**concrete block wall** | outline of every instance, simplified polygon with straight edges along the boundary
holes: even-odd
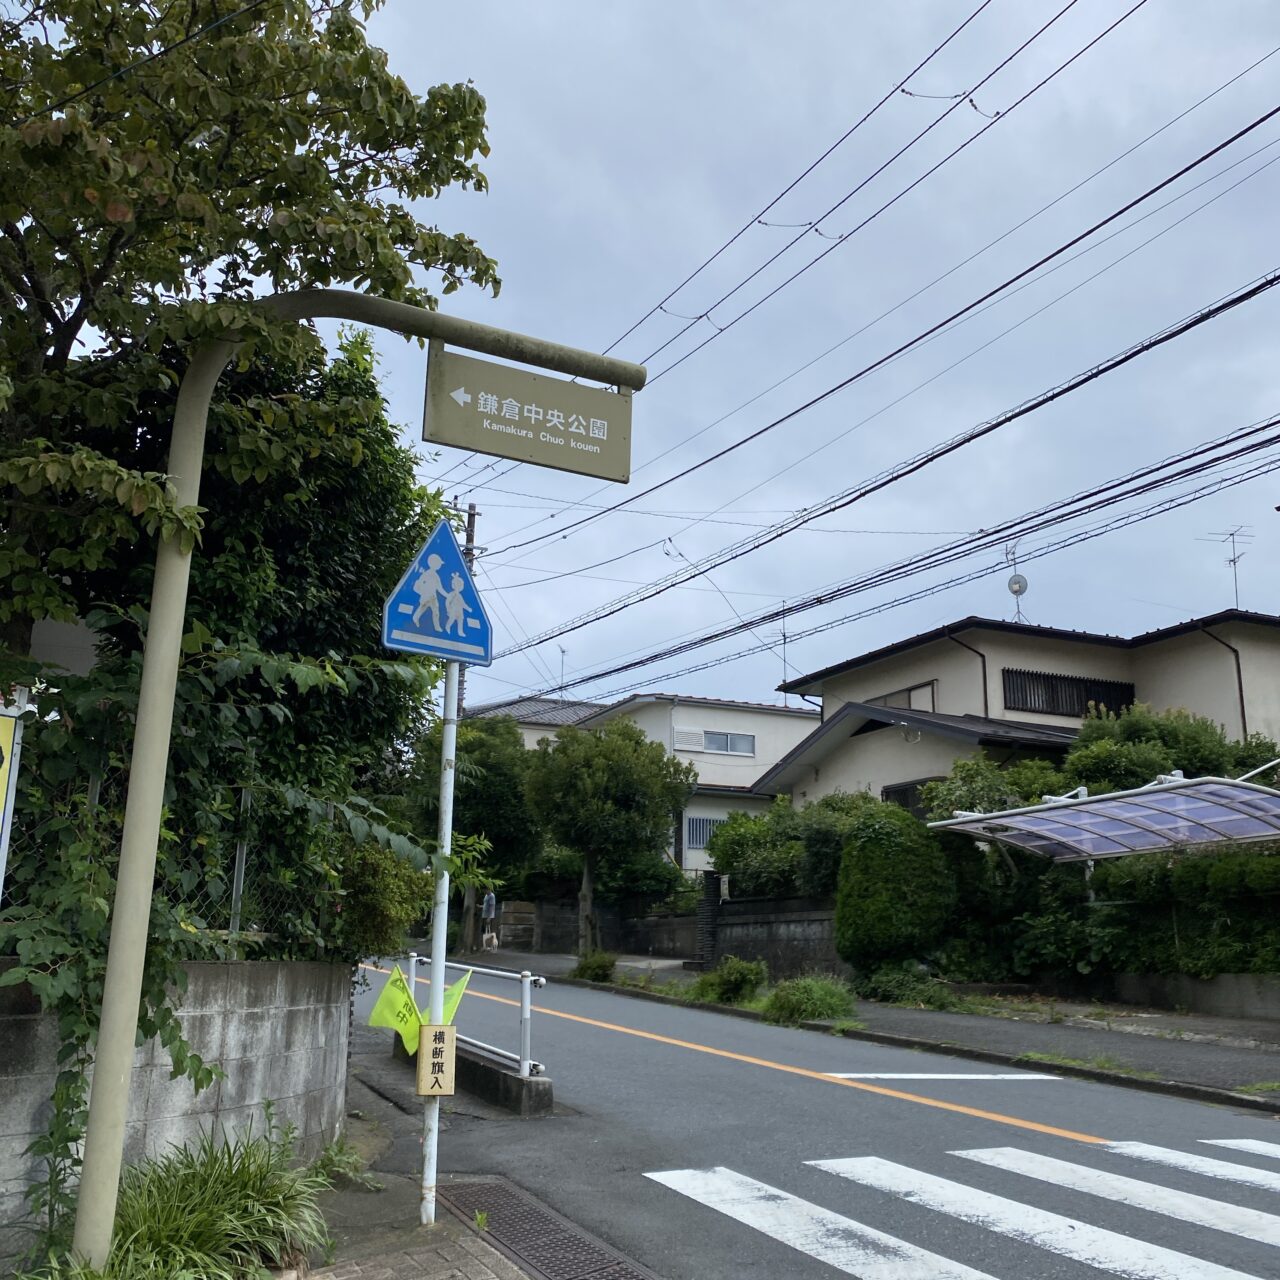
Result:
[[[303,962],[193,963],[180,1015],[186,1040],[203,1060],[221,1067],[226,1076],[197,1095],[186,1078],[171,1080],[168,1053],[154,1041],[137,1050],[124,1157],[132,1162],[194,1140],[211,1130],[231,1136],[264,1130],[264,1104],[270,1101],[276,1122],[296,1127],[300,1152],[312,1157],[341,1133],[344,1114],[351,972],[348,966]],[[27,987],[0,988],[0,1263],[26,1249],[30,1234],[19,1225],[25,1213],[24,1191],[41,1166],[22,1152],[46,1127],[57,1070],[56,1020],[40,1011],[38,1000]]]

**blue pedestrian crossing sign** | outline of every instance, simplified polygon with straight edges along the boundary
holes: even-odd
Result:
[[[382,642],[388,648],[472,665],[487,666],[492,663],[492,629],[458,543],[447,520],[439,522],[384,604]]]

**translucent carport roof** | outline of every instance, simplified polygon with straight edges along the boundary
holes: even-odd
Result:
[[[1136,853],[1249,841],[1280,840],[1280,792],[1246,781],[1207,777],[1192,779],[1161,779],[1145,788],[1084,798],[1053,800],[1041,805],[987,814],[968,814],[929,824],[931,828],[960,831],[979,839],[998,840],[1059,861],[1107,858]]]

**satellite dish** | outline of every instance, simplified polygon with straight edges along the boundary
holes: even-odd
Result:
[[[1028,590],[1028,581],[1022,574],[1014,573],[1008,581],[1008,589],[1015,598],[1020,597]]]

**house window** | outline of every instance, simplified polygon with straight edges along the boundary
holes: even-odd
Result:
[[[755,735],[735,733],[703,731],[703,751],[755,756]]]
[[[880,797],[886,802],[895,804],[905,809],[919,819],[924,820],[926,816],[922,800],[922,787],[929,782],[941,779],[934,777],[883,787]]]
[[[726,820],[721,818],[689,816],[686,820],[687,837],[686,844],[689,849],[704,850],[713,831]]]
[[[1134,687],[1132,683],[1082,676],[1064,675],[1006,668],[1002,672],[1005,709],[1078,718],[1087,714],[1091,702],[1117,712],[1134,703]]]
[[[862,700],[865,704],[903,709],[927,711],[935,711],[935,681],[928,681]]]

